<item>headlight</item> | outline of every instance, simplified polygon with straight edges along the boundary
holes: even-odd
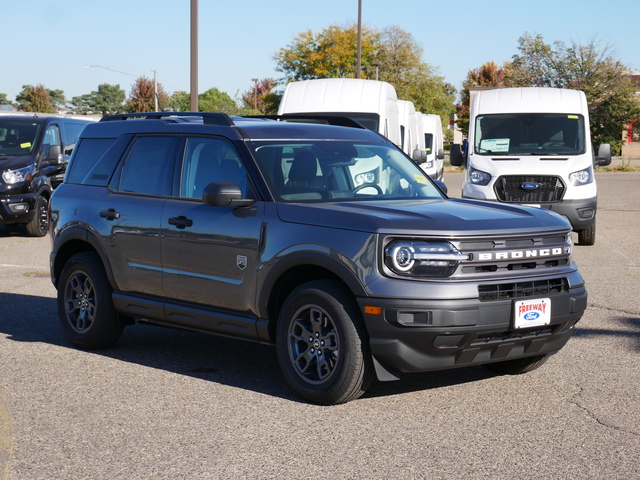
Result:
[[[14,184],[29,181],[31,178],[34,170],[34,166],[30,165],[19,169],[11,170],[7,170],[2,173],[2,178],[6,184]]]
[[[469,260],[469,255],[460,253],[451,243],[444,242],[408,241],[398,240],[389,243],[385,249],[385,264],[393,273],[403,276],[450,276],[462,260]]]
[[[569,181],[575,186],[585,185],[590,183],[593,181],[593,177],[592,166],[585,169],[577,172],[569,174]]]
[[[378,183],[378,169],[376,169],[366,172],[355,175],[354,182],[355,186],[366,184],[373,184]]]
[[[491,181],[491,176],[489,173],[475,169],[472,166],[469,170],[469,182],[476,185],[486,185]]]

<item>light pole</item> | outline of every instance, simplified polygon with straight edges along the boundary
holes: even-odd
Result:
[[[371,63],[374,67],[375,65],[375,71],[376,73],[375,78],[377,82],[379,79],[379,67],[381,64],[382,63],[378,60],[375,60]]]
[[[356,78],[359,79],[361,78],[361,53],[362,47],[361,49],[362,39],[361,41],[362,33],[362,0],[358,0],[358,13],[357,36],[357,59]]]
[[[257,82],[260,80],[257,78],[253,78],[251,79],[254,83],[254,89],[253,93],[254,101],[254,110],[257,110]]]

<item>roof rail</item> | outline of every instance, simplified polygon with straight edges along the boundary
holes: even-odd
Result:
[[[231,126],[235,124],[228,115],[224,113],[202,112],[180,112],[168,111],[166,112],[151,112],[141,113],[119,114],[111,115],[103,117],[100,121],[112,121],[132,119],[170,119],[170,117],[197,117],[202,118],[204,124],[227,126]]]
[[[325,123],[331,125],[355,128],[366,129],[362,124],[342,114],[328,114],[324,113],[320,114],[310,113],[288,113],[290,114],[274,115],[248,116],[243,116],[243,118],[254,118],[259,119],[263,118],[289,122],[314,123]]]

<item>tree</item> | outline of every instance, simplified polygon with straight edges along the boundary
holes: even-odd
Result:
[[[216,112],[225,113],[231,115],[236,115],[240,113],[239,107],[229,95],[215,88],[211,88],[198,96],[199,111],[204,112]]]
[[[0,94],[0,105],[12,105],[13,103],[7,99],[7,94],[1,93]]]
[[[412,101],[420,112],[437,114],[446,119],[454,110],[453,103],[456,89],[434,73],[433,69],[421,59],[423,50],[409,33],[396,26],[381,30],[376,30],[366,27],[362,27],[361,70],[361,78],[386,81],[395,87],[399,98]],[[295,81],[319,78],[355,78],[357,67],[357,26],[341,27],[335,25],[315,34],[310,29],[295,37],[292,43],[278,51],[274,58],[277,63],[276,70],[285,73],[285,81]]]
[[[266,78],[261,80],[256,81],[253,86],[242,94],[241,99],[244,109],[251,111],[255,114],[261,113],[264,114],[276,114],[277,112],[280,96],[272,91],[277,85],[277,81],[272,78]]]
[[[16,102],[19,110],[27,112],[55,113],[56,109],[54,105],[54,101],[50,92],[41,83],[35,86],[31,85],[23,85],[23,90],[16,96]]]
[[[183,112],[190,111],[191,105],[191,98],[189,93],[185,91],[176,91],[171,95],[169,104],[170,110],[178,112]]]
[[[169,95],[165,93],[161,84],[157,83],[157,92],[153,80],[142,76],[136,79],[129,97],[125,105],[125,110],[130,113],[143,112],[151,112],[155,111],[155,100],[156,94],[158,99],[158,109],[161,110],[169,106]]]
[[[71,103],[74,107],[74,111],[78,113],[85,113],[99,112],[103,115],[119,113],[124,112],[124,103],[126,96],[126,92],[117,85],[102,84],[98,86],[97,91],[93,91],[89,94],[84,95],[72,98]]]

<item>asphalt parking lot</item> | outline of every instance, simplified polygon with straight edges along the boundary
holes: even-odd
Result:
[[[598,233],[595,247],[575,246],[575,258],[588,285],[589,307],[568,345],[541,368],[522,376],[497,376],[479,367],[409,376],[399,382],[376,384],[362,399],[330,408],[302,403],[284,384],[273,348],[206,335],[145,326],[130,326],[113,349],[100,352],[81,352],[70,347],[57,324],[55,292],[48,275],[49,238],[31,239],[18,230],[0,227],[0,480],[61,479],[304,479],[640,479],[640,368],[640,172],[597,173],[599,192]],[[462,174],[444,174],[451,196],[459,196]]]

